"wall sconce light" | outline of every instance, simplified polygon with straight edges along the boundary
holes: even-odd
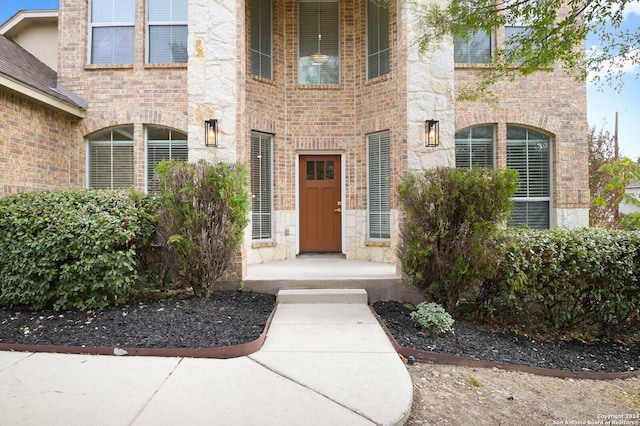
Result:
[[[218,126],[218,120],[214,118],[204,121],[205,129],[205,146],[209,146],[218,147],[218,135],[219,131]]]
[[[425,147],[437,147],[439,144],[439,122],[436,120],[426,120],[425,123],[424,137]]]

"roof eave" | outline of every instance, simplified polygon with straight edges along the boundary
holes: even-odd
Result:
[[[70,114],[79,118],[85,118],[85,111],[83,108],[77,107],[54,97],[18,81],[10,78],[4,75],[0,75],[0,85],[48,105],[52,107]]]

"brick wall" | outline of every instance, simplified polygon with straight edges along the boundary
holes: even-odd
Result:
[[[80,174],[83,157],[76,144],[76,128],[77,118],[19,94],[0,87],[0,123],[2,123],[2,142],[0,146],[0,196],[18,192],[55,189],[82,186]]]
[[[587,124],[586,111],[586,85],[575,80],[557,68],[554,72],[540,72],[527,77],[521,77],[513,82],[499,82],[492,91],[498,101],[494,104],[483,102],[457,102],[455,106],[456,114],[456,130],[483,124],[494,124],[496,129],[496,167],[506,167],[506,125],[511,124],[522,125],[542,131],[551,136],[552,152],[552,178],[553,190],[552,207],[558,209],[587,209],[589,205]],[[462,66],[456,69],[455,78],[456,87],[473,83],[477,77],[476,71],[471,67]]]
[[[135,59],[132,65],[93,65],[88,63],[89,42],[88,37],[89,2],[85,0],[60,0],[58,78],[62,84],[89,102],[86,118],[79,123],[75,144],[81,147],[83,162],[86,156],[85,141],[88,136],[110,127],[134,124],[135,176],[135,186],[143,190],[145,177],[144,138],[144,126],[148,124],[164,126],[187,132],[187,79],[186,64],[175,64],[161,65],[145,63],[145,0],[136,0],[135,45]],[[84,169],[82,176],[84,186]]]

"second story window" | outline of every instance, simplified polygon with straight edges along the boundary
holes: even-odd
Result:
[[[271,0],[251,0],[251,70],[252,74],[268,79],[272,79],[272,58],[271,35]]]
[[[298,82],[302,85],[337,85],[340,81],[339,30],[339,14],[338,1],[299,1],[299,20],[298,24],[299,40]]]
[[[370,79],[390,73],[389,72],[389,9],[387,4],[373,0],[369,0],[367,12],[367,55],[368,59],[367,66],[367,78]]]
[[[454,45],[454,63],[465,63],[469,64],[476,63],[487,63],[491,61],[492,55],[492,47],[491,38],[486,32],[479,32],[476,34],[471,36],[467,39],[456,39]]]
[[[148,0],[147,14],[147,47],[148,63],[188,63],[187,47],[188,25],[188,9],[187,0]]]
[[[134,60],[135,32],[135,0],[91,0],[90,11],[90,54],[89,63],[94,64],[132,64]]]

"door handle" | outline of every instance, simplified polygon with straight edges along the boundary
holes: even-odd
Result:
[[[341,213],[342,211],[343,210],[339,207],[340,208],[334,209],[334,212],[338,212]]]

